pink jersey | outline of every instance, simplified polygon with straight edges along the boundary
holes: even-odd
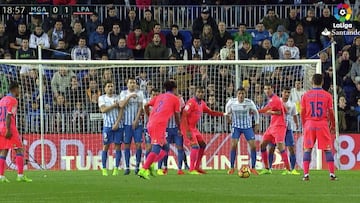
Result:
[[[10,127],[11,131],[16,132],[17,132],[16,125],[16,114],[17,110],[18,102],[16,98],[10,95],[7,95],[0,100],[0,132],[5,132],[6,130],[6,115],[8,114],[12,114],[11,119],[11,125]]]
[[[164,126],[166,129],[166,126],[169,120],[174,114],[175,113],[179,113],[180,111],[180,102],[179,98],[175,95],[171,93],[163,93],[151,99],[148,104],[148,105],[153,107],[150,113],[148,126],[155,125],[153,124],[160,125],[166,125]]]
[[[301,110],[302,120],[305,121],[311,120],[314,121],[324,121],[328,122],[330,119],[328,115],[328,110],[333,108],[333,103],[331,94],[327,92],[321,88],[313,88],[305,93],[302,97],[301,102]]]
[[[189,99],[185,106],[183,110],[184,111],[188,113],[186,118],[188,122],[189,128],[192,129],[196,128],[196,126],[201,117],[203,112],[204,112],[212,116],[222,116],[223,114],[224,113],[220,112],[213,111],[210,109],[209,108],[203,100],[199,101],[195,98],[190,98],[192,99]]]
[[[270,126],[285,126],[286,124],[285,118],[286,116],[286,111],[282,101],[281,100],[277,95],[273,94],[269,99],[268,103],[265,108],[270,107],[268,108],[272,108],[270,110],[275,111],[279,111],[282,113],[280,114],[272,114],[271,117]]]

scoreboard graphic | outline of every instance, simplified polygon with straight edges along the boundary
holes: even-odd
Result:
[[[15,15],[13,14],[30,15],[92,15],[95,11],[95,7],[91,6],[16,6],[10,5],[6,6],[2,6],[0,10],[0,14]]]

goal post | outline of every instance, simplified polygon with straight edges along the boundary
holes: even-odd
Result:
[[[193,97],[195,86],[203,86],[205,90],[205,100],[210,107],[219,111],[224,111],[227,100],[232,97],[236,97],[235,92],[238,87],[244,87],[247,91],[247,97],[253,100],[260,107],[264,104],[266,99],[262,90],[263,83],[270,81],[275,85],[275,92],[279,94],[284,86],[294,87],[296,81],[300,81],[305,90],[311,88],[311,76],[315,73],[321,73],[321,60],[229,60],[221,61],[209,60],[205,61],[149,60],[123,61],[112,60],[104,61],[99,60],[89,61],[42,60],[0,60],[1,66],[7,70],[6,74],[9,80],[16,80],[20,82],[22,94],[20,99],[18,125],[27,142],[27,148],[31,159],[41,160],[42,168],[48,169],[79,170],[97,169],[100,165],[100,154],[102,143],[101,134],[102,122],[101,115],[97,106],[97,98],[104,93],[102,86],[105,80],[112,80],[115,84],[115,93],[117,94],[126,89],[126,78],[135,77],[139,90],[141,90],[147,98],[152,87],[162,90],[162,84],[165,79],[175,79],[178,86],[178,90],[185,100]],[[205,115],[201,118],[199,129],[204,133],[208,144],[206,156],[202,162],[203,168],[220,169],[226,169],[229,165],[230,137],[231,129],[225,118],[216,118]],[[243,164],[248,161],[247,152],[247,144],[242,137],[239,145],[237,161]],[[263,132],[268,126],[269,118],[262,115],[261,128]],[[312,166],[317,169],[321,169],[322,157],[319,152],[316,161]],[[277,156],[274,168],[281,168],[283,165]],[[257,134],[257,146],[262,136]],[[109,159],[109,167],[112,167],[113,160]],[[32,164],[29,168],[40,168]],[[174,162],[170,158],[169,165]],[[298,148],[302,148],[299,144]]]

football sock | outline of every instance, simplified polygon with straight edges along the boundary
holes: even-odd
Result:
[[[151,165],[155,160],[159,154],[161,149],[160,145],[153,145],[152,148],[151,152],[148,155],[143,166],[144,169],[149,169]]]
[[[190,157],[190,171],[194,170],[195,168],[195,164],[197,160],[199,152],[199,147],[197,146],[195,146],[191,148]]]
[[[140,148],[141,149],[136,149],[136,168],[140,168],[139,167],[141,161],[142,149]]]
[[[18,174],[21,175],[23,174],[24,165],[24,161],[23,154],[16,154],[16,163],[18,170]]]
[[[184,150],[183,157],[183,161],[185,165],[188,165],[187,156]]]
[[[230,154],[230,158],[231,168],[234,168],[234,166],[236,155],[236,150],[235,149],[231,149]]]
[[[115,164],[116,168],[118,168],[120,164],[121,158],[122,155],[121,150],[116,150],[115,155]]]
[[[108,156],[108,152],[104,150],[102,152],[102,168],[105,169],[106,169],[106,165]]]
[[[272,167],[273,162],[274,158],[274,153],[273,152],[269,152],[268,155],[268,160],[270,170]]]
[[[289,156],[290,162],[291,170],[295,169],[296,159],[296,154],[290,154],[290,158]]]
[[[200,148],[198,152],[198,156],[195,164],[195,169],[196,169],[200,168],[202,160],[202,158],[204,154],[205,148]]]
[[[0,176],[3,176],[4,174],[6,161],[6,157],[2,156],[0,156]]]
[[[265,150],[261,149],[261,154],[264,165],[264,166],[267,170],[269,168],[268,157],[268,153],[266,149],[267,148],[263,149]]]
[[[161,161],[158,161],[158,169],[161,169],[162,168],[163,160],[159,160]]]
[[[304,152],[303,161],[303,165],[304,175],[307,174],[309,174],[309,167],[311,159],[311,152]]]
[[[255,169],[256,161],[256,150],[254,149],[255,150],[251,150],[250,154],[251,152],[251,166],[254,170]]]
[[[290,167],[288,157],[286,150],[284,150],[280,152],[282,159],[287,170],[290,170]]]
[[[182,149],[178,149],[178,169],[182,169],[182,163],[184,159],[184,150]]]
[[[168,152],[166,152],[166,154],[163,159],[163,163],[165,168],[167,168],[168,162]]]
[[[124,152],[126,153],[124,153],[125,157],[125,161],[126,169],[129,169],[130,165],[130,148],[125,148]]]
[[[332,174],[334,174],[335,168],[334,164],[334,160],[333,153],[331,151],[327,150],[325,152],[326,160],[328,165],[329,171]]]

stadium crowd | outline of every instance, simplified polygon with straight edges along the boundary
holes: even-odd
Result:
[[[332,72],[336,70],[339,100],[340,131],[355,131],[360,112],[360,37],[353,36],[320,35],[325,29],[333,30],[333,23],[338,23],[331,10],[324,5],[320,16],[315,16],[315,8],[309,8],[305,17],[300,19],[296,8],[289,6],[287,18],[280,18],[272,8],[267,9],[267,14],[257,24],[255,28],[250,28],[244,23],[238,24],[238,30],[226,30],[230,26],[214,19],[208,6],[201,7],[201,14],[194,20],[190,30],[185,32],[174,22],[169,30],[162,30],[161,24],[153,16],[154,10],[148,8],[147,4],[141,5],[131,1],[120,2],[114,1],[100,3],[113,3],[137,5],[137,8],[128,9],[127,18],[121,19],[115,7],[107,6],[107,17],[101,20],[96,12],[89,16],[73,15],[67,17],[54,15],[44,17],[33,15],[28,23],[22,15],[16,14],[9,16],[6,21],[0,23],[0,58],[9,59],[37,59],[37,46],[43,47],[42,59],[79,60],[137,60],[141,59],[154,60],[234,60],[237,51],[240,60],[300,59],[319,57],[322,63],[322,72],[325,78],[323,89],[333,93]],[[195,87],[199,85],[206,87],[206,101],[211,109],[222,111],[227,99],[234,96],[235,89],[234,66],[194,66],[187,66],[126,69],[127,68],[107,68],[83,70],[76,70],[63,67],[56,71],[44,70],[44,94],[45,112],[52,113],[71,114],[70,120],[84,119],[88,113],[98,112],[98,98],[103,92],[103,82],[110,79],[118,82],[117,93],[125,88],[125,78],[135,74],[138,85],[147,97],[152,87],[161,88],[162,81],[171,78],[176,79],[179,92],[187,99],[193,95]],[[261,87],[266,80],[272,81],[280,92],[282,87],[291,85],[294,90],[294,95],[301,93],[301,67],[274,68],[274,67],[260,69],[242,68],[241,85],[248,90],[248,97],[254,100],[260,109],[266,102]],[[39,117],[39,83],[38,72],[30,66],[20,66],[1,65],[0,86],[0,98],[5,94],[10,80],[20,80],[22,85],[24,115]],[[237,1],[169,1],[167,5],[192,4],[224,5],[249,4],[249,1]],[[328,48],[332,41],[336,41],[336,67],[332,67],[330,49]],[[360,14],[356,13],[350,30],[360,29]],[[138,7],[144,9],[144,18],[138,17]],[[210,123],[208,132],[225,130],[215,128]],[[20,1],[5,0],[0,2],[9,4]],[[260,0],[250,3],[274,3]],[[343,1],[324,1],[324,3],[338,3]],[[239,49],[235,50],[234,42],[239,43]],[[301,1],[305,3],[316,3],[317,1]],[[76,3],[89,3],[89,1],[78,1]],[[38,3],[47,3],[47,1],[38,1]],[[91,1],[94,5],[99,1]],[[157,1],[158,5],[165,2]]]

